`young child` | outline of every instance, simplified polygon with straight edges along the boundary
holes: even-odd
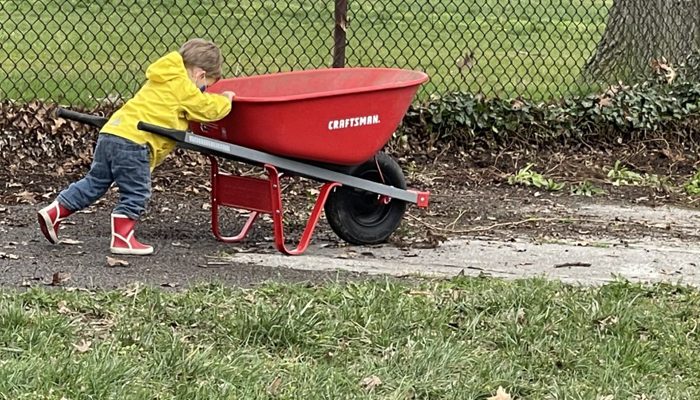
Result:
[[[61,222],[73,213],[87,207],[103,196],[112,184],[116,183],[121,197],[111,216],[111,252],[117,254],[147,255],[153,253],[153,247],[139,242],[134,235],[134,226],[144,212],[151,193],[151,173],[175,147],[175,142],[167,138],[141,131],[136,128],[138,122],[142,121],[168,128],[187,130],[189,120],[204,122],[217,121],[230,113],[234,92],[225,92],[221,95],[204,93],[206,86],[214,83],[222,77],[221,67],[223,59],[220,50],[214,43],[201,39],[194,39],[187,42],[176,52],[171,52],[150,65],[146,72],[147,81],[137,94],[114,113],[100,131],[95,149],[93,162],[87,175],[61,192],[53,203],[38,211],[38,221],[42,232],[50,243],[58,243],[58,230]]]

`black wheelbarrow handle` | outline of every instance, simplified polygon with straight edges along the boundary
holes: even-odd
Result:
[[[186,133],[188,132],[174,129],[166,128],[148,123],[147,122],[139,121],[137,124],[137,129],[147,132],[163,136],[182,143],[185,139]]]
[[[91,115],[77,112],[69,110],[62,108],[58,108],[56,112],[57,117],[68,119],[87,124],[98,128],[102,128],[106,123],[108,119],[104,117]]]

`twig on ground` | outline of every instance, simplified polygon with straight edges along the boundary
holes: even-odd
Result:
[[[456,219],[451,222],[451,223],[446,225],[445,228],[446,229],[454,229],[454,228],[457,223],[462,217],[465,213],[466,215],[466,210],[461,210],[459,214],[456,218]]]
[[[574,267],[589,267],[593,264],[590,263],[578,262],[570,262],[572,263],[568,263],[558,264],[553,267],[555,268]]]
[[[436,165],[438,162],[439,158],[443,156],[451,147],[451,142],[448,142],[444,149],[435,157],[433,161],[433,165]]]

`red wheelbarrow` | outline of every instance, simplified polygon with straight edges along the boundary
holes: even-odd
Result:
[[[238,242],[244,239],[260,214],[271,214],[276,248],[285,254],[294,255],[304,253],[323,209],[331,229],[342,239],[353,244],[375,244],[383,242],[398,228],[409,202],[421,207],[428,207],[429,192],[407,190],[404,174],[396,161],[381,151],[399,125],[419,86],[429,78],[425,73],[409,70],[382,68],[344,68],[301,71],[225,79],[208,88],[209,92],[235,91],[236,95],[231,113],[219,122],[205,124],[191,123],[189,131],[173,130],[139,121],[138,129],[168,137],[176,141],[178,146],[208,155],[211,161],[212,231],[216,238],[225,242]],[[319,194],[298,245],[292,250],[285,245],[282,194],[280,179],[285,176],[299,176],[321,182]],[[219,207],[227,207],[248,210],[250,214],[240,233],[234,236],[222,236],[219,226]],[[263,167],[267,175],[266,179],[234,175],[220,170],[217,158],[239,161]],[[107,119],[59,109],[57,115],[101,127]]]

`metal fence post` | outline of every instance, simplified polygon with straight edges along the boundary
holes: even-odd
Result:
[[[348,4],[347,0],[335,0],[335,13],[334,11],[335,19],[334,37],[333,60],[332,68],[343,68],[345,65],[346,32],[347,24],[347,18]]]

